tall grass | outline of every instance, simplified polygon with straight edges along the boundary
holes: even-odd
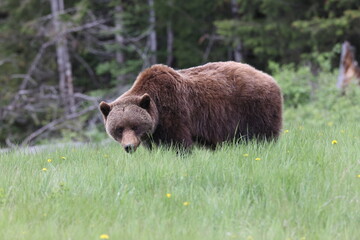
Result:
[[[191,154],[178,156],[174,151],[158,148],[150,152],[141,148],[134,155],[126,154],[116,143],[59,148],[54,147],[34,154],[21,150],[2,154],[0,162],[0,239],[99,239],[103,233],[111,239],[290,239],[360,239],[360,173],[359,124],[340,124],[334,123],[316,127],[304,125],[288,125],[278,142],[269,143],[227,144],[214,151],[199,148],[195,148]]]

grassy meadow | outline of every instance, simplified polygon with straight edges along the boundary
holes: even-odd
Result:
[[[318,126],[294,123],[287,124],[279,141],[267,143],[254,143],[222,146],[216,151],[197,148],[189,155],[178,157],[174,151],[158,148],[151,152],[141,148],[134,155],[127,154],[115,143],[87,145],[80,147],[51,148],[35,153],[28,153],[23,149],[1,154],[0,169],[0,239],[158,239],[238,239],[251,240],[266,239],[292,240],[331,239],[360,239],[360,146],[359,142],[360,124],[329,122]]]
[[[356,85],[349,87],[346,97],[340,95],[333,82],[338,74],[327,71],[322,72],[315,78],[308,68],[279,67],[273,64],[273,72],[282,88],[284,99],[284,126],[282,135],[277,142],[237,144],[225,144],[215,151],[195,147],[191,154],[179,156],[172,150],[157,148],[151,152],[141,148],[133,154],[127,154],[119,145],[111,141],[82,145],[52,146],[33,153],[24,148],[0,153],[0,239],[46,240],[109,239],[140,240],[144,239],[195,240],[199,239],[210,240],[236,239],[243,240],[359,240],[360,235],[360,88]],[[319,87],[310,89],[309,82]]]

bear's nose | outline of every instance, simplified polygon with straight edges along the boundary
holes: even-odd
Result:
[[[125,145],[124,148],[127,153],[131,153],[134,152],[135,148],[134,144],[127,144],[129,145]]]

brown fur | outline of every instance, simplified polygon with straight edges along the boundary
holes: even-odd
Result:
[[[213,147],[222,142],[242,138],[249,139],[253,138],[264,139],[278,138],[282,124],[282,98],[280,89],[272,77],[248,65],[234,62],[217,62],[178,71],[164,65],[155,65],[139,74],[131,89],[110,104],[102,102],[100,108],[104,116],[107,132],[124,146],[128,144],[134,144],[134,151],[141,141],[147,143],[151,140],[158,144],[173,144],[188,148],[195,142],[208,146]],[[123,128],[124,134],[128,131],[131,140],[124,141],[123,137],[117,135],[116,131],[119,127]],[[142,129],[137,132],[131,129],[134,126]]]

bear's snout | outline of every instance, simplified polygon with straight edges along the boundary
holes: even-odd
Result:
[[[136,135],[134,131],[130,130],[126,130],[128,131],[124,131],[123,134],[121,141],[121,145],[123,146],[125,151],[129,153],[135,152],[137,148],[140,144],[140,141]]]

